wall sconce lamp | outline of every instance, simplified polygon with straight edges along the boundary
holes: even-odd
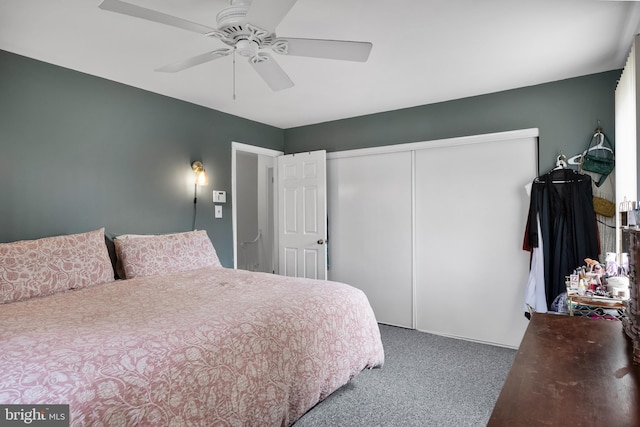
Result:
[[[196,177],[195,182],[196,185],[207,185],[208,183],[208,176],[206,170],[205,170],[202,162],[200,161],[194,161],[191,165]]]
[[[194,197],[192,226],[192,230],[195,230],[196,219],[196,215],[197,209],[196,210],[197,200],[197,195],[198,185],[208,185],[208,177],[205,169],[201,161],[194,161],[191,165],[192,169],[195,174],[194,189]]]

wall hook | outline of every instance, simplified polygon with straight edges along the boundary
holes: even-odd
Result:
[[[602,133],[601,121],[598,118],[597,123],[597,127],[595,131],[596,134],[601,133]]]

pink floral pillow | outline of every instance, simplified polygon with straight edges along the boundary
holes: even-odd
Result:
[[[84,233],[58,236],[0,244],[0,303],[18,301],[72,289],[76,289],[107,282],[114,281],[114,272],[105,242],[104,228]]]
[[[162,235],[125,235],[117,237],[114,241],[118,260],[127,279],[155,275],[159,275],[176,272],[188,271],[208,266],[221,266],[216,252],[205,230]]]

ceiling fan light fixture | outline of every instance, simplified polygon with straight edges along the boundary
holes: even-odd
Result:
[[[258,51],[259,47],[257,42],[245,39],[241,39],[236,43],[235,47],[239,55],[243,57],[250,58],[255,57]]]

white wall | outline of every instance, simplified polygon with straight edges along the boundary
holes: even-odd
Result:
[[[257,170],[257,184],[258,192],[257,196],[258,222],[258,229],[260,233],[260,240],[256,243],[258,254],[259,271],[266,272],[271,272],[275,271],[275,267],[274,226],[275,223],[274,212],[274,177],[275,157],[264,155],[258,155]]]
[[[251,266],[245,264],[253,264],[252,269],[267,272],[277,272],[277,263],[275,263],[275,249],[277,245],[277,225],[274,220],[276,199],[277,194],[274,194],[272,177],[274,172],[275,158],[283,154],[283,152],[233,141],[232,146],[232,185],[231,198],[234,242],[234,268],[246,268]],[[252,241],[260,230],[261,237],[257,243],[244,246],[255,246],[251,255],[254,258],[245,257],[245,249],[241,247],[242,242]]]
[[[243,152],[238,152],[236,159],[236,167],[237,175],[236,179],[237,197],[236,203],[237,209],[237,219],[238,259],[238,268],[249,270],[257,270],[259,265],[258,253],[256,245],[246,243],[254,239],[258,232],[258,158],[256,154]]]

